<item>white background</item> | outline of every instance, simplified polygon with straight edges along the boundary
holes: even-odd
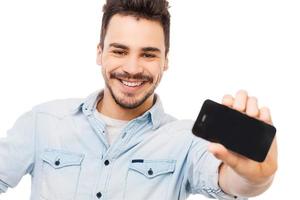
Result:
[[[203,101],[208,97],[219,102],[225,93],[235,94],[238,89],[247,89],[250,95],[258,96],[260,105],[271,107],[273,120],[278,130],[279,158],[279,169],[273,185],[267,192],[254,199],[297,199],[298,189],[299,138],[299,97],[300,37],[300,1],[285,0],[217,1],[204,1],[192,0],[176,1],[172,0],[171,5],[172,23],[171,40],[170,67],[157,91],[161,96],[166,111],[180,118],[195,119]],[[48,100],[73,97],[84,97],[103,86],[100,67],[95,64],[96,47],[99,37],[102,1],[64,0],[43,1],[39,0],[0,0],[0,103],[1,107],[0,118],[0,135],[5,136],[6,130],[12,126],[17,117],[35,105]],[[1,195],[0,200],[30,199],[30,178],[27,174],[16,188],[8,190],[6,194]],[[199,195],[190,197],[189,200],[206,199]]]

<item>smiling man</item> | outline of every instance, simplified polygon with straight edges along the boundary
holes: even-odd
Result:
[[[105,86],[103,101],[99,102],[99,110],[103,110],[103,114],[118,119],[130,120],[140,115],[152,107],[154,98],[154,90],[158,85],[162,77],[163,71],[167,70],[167,65],[166,48],[163,29],[160,23],[156,20],[147,20],[143,18],[123,14],[116,14],[111,17],[108,27],[103,27],[103,36],[102,41],[98,47],[98,52],[97,63],[102,66],[102,73],[105,80],[106,88]]]
[[[97,62],[101,67],[105,84],[105,88],[92,94],[84,99],[71,99],[54,101],[38,105],[18,119],[6,138],[0,140],[0,193],[5,192],[7,188],[15,186],[26,173],[32,174],[32,187],[31,200],[47,200],[94,200],[98,199],[115,200],[164,200],[185,199],[191,194],[202,194],[210,198],[225,199],[241,199],[261,194],[271,185],[277,166],[277,156],[276,139],[273,143],[266,159],[263,163],[258,163],[231,152],[219,144],[213,144],[196,137],[190,132],[194,121],[178,120],[164,112],[160,98],[155,91],[168,67],[170,18],[167,0],[108,0],[103,8],[104,13],[102,21],[101,38],[97,50]],[[225,95],[222,104],[271,124],[270,111],[266,108],[259,108],[256,98],[248,96],[245,91],[239,91],[235,96]]]

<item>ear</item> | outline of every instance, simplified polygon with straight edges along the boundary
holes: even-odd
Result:
[[[166,71],[168,69],[169,65],[168,56],[166,56],[165,62],[163,70]]]
[[[100,45],[100,42],[97,46],[97,49],[96,62],[98,65],[102,65],[102,49]]]

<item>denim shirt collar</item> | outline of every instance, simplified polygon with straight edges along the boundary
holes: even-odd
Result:
[[[79,112],[83,112],[86,116],[93,114],[96,108],[98,101],[103,97],[104,91],[105,90],[99,90],[95,92],[94,92],[84,99],[77,104],[75,106],[72,112],[74,114]],[[154,127],[151,128],[155,129],[159,127],[160,125],[161,119],[163,118],[164,112],[163,106],[159,96],[155,93],[154,100],[155,102],[153,106],[147,111],[141,115],[134,119],[136,120],[149,119]]]

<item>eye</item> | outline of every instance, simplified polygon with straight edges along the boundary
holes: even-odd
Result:
[[[118,50],[113,50],[112,53],[119,56],[124,56],[128,53],[126,51]]]
[[[154,54],[148,53],[144,53],[143,52],[142,57],[147,58],[154,58],[157,56]]]

